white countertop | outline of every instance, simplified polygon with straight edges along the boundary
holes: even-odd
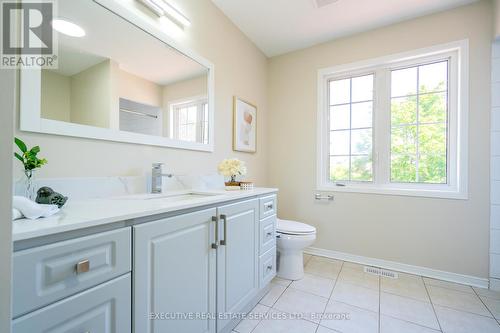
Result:
[[[227,191],[223,190],[215,191],[211,190],[207,191],[186,190],[165,192],[159,196],[193,193],[206,193],[212,195],[172,202],[160,198],[147,200],[134,198],[138,195],[94,199],[76,200],[69,200],[59,213],[51,217],[34,220],[22,219],[13,221],[13,241],[18,241],[86,228],[108,224],[121,221],[139,218],[207,205],[217,204],[233,200],[274,193],[279,190],[272,188],[256,188],[252,190],[245,190]]]

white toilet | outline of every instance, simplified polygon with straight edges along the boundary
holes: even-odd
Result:
[[[302,279],[304,274],[303,263],[303,249],[313,244],[316,238],[316,228],[306,224],[294,221],[278,219],[277,222],[277,245],[278,253],[277,276],[285,279],[294,280]]]

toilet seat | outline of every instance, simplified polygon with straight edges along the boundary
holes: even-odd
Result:
[[[316,228],[307,224],[298,222],[297,221],[277,219],[277,232],[279,233],[291,235],[311,235],[316,233]]]

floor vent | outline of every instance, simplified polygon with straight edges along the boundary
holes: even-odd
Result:
[[[396,279],[398,278],[398,273],[393,271],[385,270],[380,268],[368,266],[365,266],[364,268],[364,272],[367,273],[380,276]]]

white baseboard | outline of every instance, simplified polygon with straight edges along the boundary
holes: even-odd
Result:
[[[378,267],[386,269],[428,277],[477,287],[484,288],[489,288],[489,279],[443,271],[424,267],[400,263],[386,260],[367,257],[329,250],[311,247],[304,249],[304,253],[320,256],[372,266]]]

